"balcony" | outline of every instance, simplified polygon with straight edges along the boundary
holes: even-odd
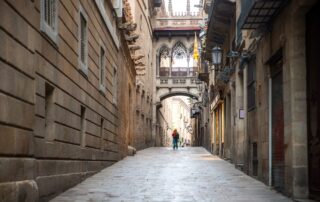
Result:
[[[171,67],[173,68],[167,67],[163,67],[159,68],[159,76],[162,77],[192,77],[196,76],[196,72],[197,68],[195,67],[188,68],[184,67]]]
[[[258,28],[262,25],[269,24],[272,20],[281,10],[288,1],[289,0],[242,0],[241,3],[241,13],[237,23],[238,24],[237,26],[241,29],[256,29]]]
[[[157,77],[156,81],[156,85],[160,87],[183,87],[183,88],[187,86],[194,87],[196,88],[196,77]]]

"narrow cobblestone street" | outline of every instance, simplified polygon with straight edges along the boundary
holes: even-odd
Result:
[[[258,202],[262,201],[283,202],[291,200],[272,190],[260,182],[235,169],[233,165],[210,154],[204,149],[199,147],[195,148],[187,147],[174,151],[170,148],[151,148],[140,151],[133,157],[128,157],[110,167],[91,177],[52,200],[56,202],[61,201],[229,201],[253,201]]]

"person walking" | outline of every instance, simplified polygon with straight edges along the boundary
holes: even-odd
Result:
[[[173,134],[172,132],[173,142],[173,149],[178,149],[179,134],[177,131],[177,129],[174,129]]]

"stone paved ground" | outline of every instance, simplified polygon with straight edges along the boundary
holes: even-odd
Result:
[[[281,202],[292,201],[287,198],[277,193],[258,181],[235,169],[233,165],[210,154],[202,148],[185,148],[174,151],[170,148],[150,148],[139,152],[133,157],[128,157],[121,161],[82,182],[82,183],[67,191],[52,200],[53,202],[78,201],[164,201],[215,201],[219,202],[228,201],[237,201],[246,202],[250,201],[259,202]]]

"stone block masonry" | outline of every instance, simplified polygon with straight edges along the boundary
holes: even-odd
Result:
[[[116,91],[129,92],[135,81],[135,70],[127,47],[120,32],[118,34],[121,45],[115,42],[101,15],[112,16],[112,4],[104,5],[105,13],[101,13],[95,1],[78,0],[74,1],[18,0],[10,1],[2,0],[0,4],[0,155],[0,201],[47,201],[59,193],[80,182],[87,177],[114,163],[126,155],[126,135],[121,131],[127,131],[130,124],[125,121],[126,108],[129,104],[130,100],[124,98],[127,94],[117,94],[118,98],[115,98],[114,68],[117,68],[119,81]],[[57,9],[52,14],[51,22],[56,22],[56,26],[50,24],[42,15],[44,2],[51,2]],[[79,30],[82,30],[80,19],[80,10],[86,17],[86,29],[85,40],[81,41]],[[81,71],[79,63],[81,53],[86,54],[88,70],[86,74]],[[101,76],[100,51],[100,46],[105,47],[105,74]],[[113,28],[117,30],[115,19],[109,18]],[[80,50],[80,43],[86,43],[86,50]],[[104,82],[105,89],[101,91],[101,77]],[[50,29],[42,28],[44,22]],[[122,100],[117,103],[113,100]]]

